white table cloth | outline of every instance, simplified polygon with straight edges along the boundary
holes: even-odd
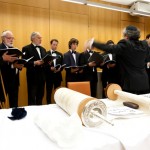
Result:
[[[114,122],[114,126],[104,123],[98,128],[87,128],[83,126],[83,135],[81,140],[79,144],[74,147],[68,149],[75,150],[150,150],[150,116],[143,116],[145,117],[126,119],[116,119],[112,122]],[[26,111],[27,111],[27,115],[24,119],[13,121],[7,118],[11,113],[12,109],[1,109],[0,112],[0,150],[53,150],[57,150],[64,149],[57,145],[57,144],[50,140],[46,134],[42,132],[42,130],[34,123],[34,119],[38,114],[43,113],[49,114],[55,116],[59,119],[59,117],[70,117],[60,107],[55,104],[50,105],[34,106],[29,106],[25,107]]]

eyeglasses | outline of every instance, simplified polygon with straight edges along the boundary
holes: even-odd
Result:
[[[9,40],[14,40],[16,38],[12,37],[4,37]]]

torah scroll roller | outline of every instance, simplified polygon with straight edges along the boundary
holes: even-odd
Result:
[[[80,93],[64,87],[63,87],[56,89],[56,90],[54,94],[54,99],[57,105],[59,106],[70,115],[71,115],[76,112],[79,116],[80,117],[83,124],[84,125],[88,127],[95,127],[99,126],[102,122],[106,122],[111,124],[106,118],[107,112],[106,105],[102,101],[84,94]]]
[[[145,97],[142,95],[138,95],[127,92],[122,91],[121,87],[117,84],[109,84],[106,88],[105,94],[107,95],[105,96],[109,98],[107,99],[114,100],[123,101],[127,101],[135,103],[139,105],[139,109],[140,109],[148,113],[150,113],[150,98],[146,97]]]

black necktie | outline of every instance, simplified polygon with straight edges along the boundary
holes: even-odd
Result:
[[[76,51],[72,51],[72,55],[73,53],[76,54]]]
[[[40,48],[40,46],[35,46],[35,48]]]
[[[91,50],[89,50],[89,53],[93,53],[93,51]]]
[[[54,51],[52,51],[52,54],[56,54],[56,52]]]

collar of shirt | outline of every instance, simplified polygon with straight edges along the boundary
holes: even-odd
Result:
[[[33,43],[32,43],[35,48],[37,46]]]
[[[55,51],[51,49],[50,52],[52,56],[56,56],[56,51]]]
[[[88,49],[87,50],[88,53],[93,53],[93,51]]]
[[[41,58],[41,56],[40,47],[36,45],[33,43],[32,43],[35,48],[36,49],[38,53],[40,58]]]
[[[51,51],[50,49],[51,54],[56,53],[56,51],[51,49]]]
[[[72,54],[76,54],[76,51],[74,51],[70,49],[70,51]]]
[[[34,47],[38,48],[36,47],[38,47],[39,49],[40,45],[37,45],[33,43],[32,43]]]

